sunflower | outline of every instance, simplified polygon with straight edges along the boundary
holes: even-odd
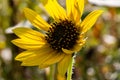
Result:
[[[23,52],[18,55],[17,55],[15,59],[22,62],[21,66],[39,66],[39,68],[45,68],[53,64],[55,64],[57,65],[58,75],[62,76],[64,77],[69,65],[71,60],[74,53],[79,51],[86,41],[85,34],[94,24],[103,11],[102,10],[98,10],[92,11],[82,22],[81,18],[84,8],[84,0],[66,0],[66,10],[58,4],[57,0],[48,0],[44,7],[49,14],[54,20],[53,22],[49,24],[39,16],[39,14],[28,8],[26,8],[24,9],[24,13],[26,17],[34,26],[40,30],[44,31],[44,33],[41,32],[37,30],[38,31],[29,28],[25,28],[23,27],[14,29],[13,32],[20,38],[13,40],[12,39],[12,43],[16,45],[21,48],[25,49],[26,51]]]

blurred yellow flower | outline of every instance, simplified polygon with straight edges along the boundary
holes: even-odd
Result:
[[[43,30],[47,33],[42,33],[38,31],[33,30],[29,28],[17,28],[12,31],[20,38],[13,40],[12,39],[12,43],[16,45],[21,48],[25,49],[26,51],[23,52],[18,55],[15,59],[22,62],[22,66],[38,66],[41,68],[45,68],[53,64],[57,63],[58,76],[59,75],[63,77],[64,77],[67,70],[70,62],[72,58],[73,53],[79,51],[84,44],[86,40],[84,36],[87,31],[93,26],[97,19],[101,14],[104,11],[100,10],[96,10],[92,12],[82,21],[81,22],[81,17],[83,13],[84,7],[84,0],[66,0],[66,10],[58,4],[57,0],[47,0],[49,1],[45,4],[45,8],[46,10],[54,20],[54,22],[50,24],[49,24],[40,17],[39,14],[38,14],[32,10],[27,8],[24,9],[24,13],[27,19],[37,28],[41,30]]]
[[[0,41],[0,49],[6,48],[5,47],[6,45],[4,41]]]

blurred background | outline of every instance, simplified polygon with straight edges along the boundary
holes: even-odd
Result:
[[[73,72],[73,80],[120,80],[120,0],[85,0],[85,9],[82,18],[83,20],[88,13],[96,9],[103,9],[104,13],[99,18],[91,30],[88,31],[86,35],[88,36],[87,42],[80,52],[76,55],[75,62]],[[21,51],[24,51],[11,43],[11,40],[18,38],[12,33],[12,29],[16,27],[29,27],[33,28],[33,26],[26,20],[24,15],[23,13],[23,9],[24,7],[28,7],[39,13],[47,22],[50,19],[43,8],[42,2],[43,4],[47,0],[0,0],[0,80],[55,80],[57,80],[53,78],[51,79],[50,76],[57,77],[53,74],[57,73],[55,69],[52,75],[50,73],[50,69],[48,68],[41,70],[37,67],[26,67],[20,66],[20,62],[14,60],[15,56],[21,52]],[[65,9],[65,0],[59,0],[59,2]]]

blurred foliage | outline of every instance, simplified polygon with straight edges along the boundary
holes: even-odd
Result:
[[[75,61],[76,62],[73,71],[73,80],[120,80],[120,8],[115,8],[104,6],[96,6],[91,4],[86,1],[85,6],[85,12],[82,17],[82,20],[91,10],[102,8],[104,11],[103,15],[102,15],[91,30],[86,34],[88,37],[86,44],[82,49],[76,56]],[[49,68],[42,70],[38,69],[38,67],[26,67],[20,66],[20,62],[14,60],[15,56],[22,51],[24,51],[12,44],[9,42],[17,37],[12,33],[9,33],[7,30],[12,28],[23,21],[27,21],[26,20],[23,14],[23,9],[24,7],[28,7],[34,10],[46,18],[49,19],[43,8],[43,7],[40,2],[46,3],[47,0],[0,0],[0,80],[50,80],[49,77],[50,76],[49,72]],[[62,4],[61,5],[65,6],[65,4],[63,4],[64,0],[60,0],[58,1]],[[54,70],[54,73],[56,73],[56,70]],[[55,74],[51,75],[55,77]],[[55,69],[55,65],[53,68]]]

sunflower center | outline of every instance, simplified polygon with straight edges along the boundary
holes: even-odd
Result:
[[[76,40],[78,39],[79,32],[79,29],[76,27],[74,23],[71,22],[73,21],[63,20],[62,22],[62,20],[59,22],[55,22],[51,25],[52,27],[53,28],[49,28],[46,38],[47,42],[49,43],[51,48],[56,49],[54,50],[62,51],[62,48],[66,49],[70,50],[68,49],[74,48],[72,47],[76,44]]]

